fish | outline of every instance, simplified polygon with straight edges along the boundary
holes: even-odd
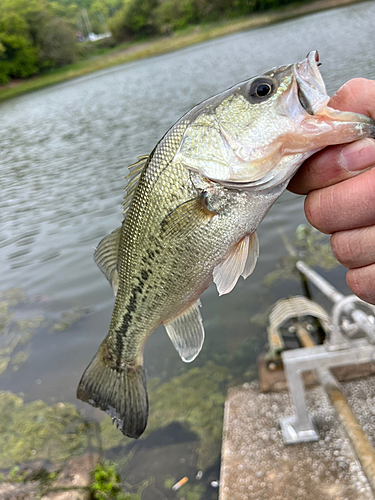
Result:
[[[200,309],[200,296],[214,281],[220,296],[230,292],[240,277],[246,278],[253,272],[259,253],[257,228],[271,207],[284,191],[295,172],[308,157],[327,146],[344,143],[375,135],[375,122],[364,115],[334,110],[328,106],[329,97],[319,70],[319,54],[313,50],[301,62],[277,67],[240,83],[198,104],[178,120],[165,134],[149,155],[141,157],[130,167],[123,206],[123,224],[102,240],[94,253],[94,259],[111,284],[116,298],[108,333],[82,377],[77,390],[77,398],[107,412],[125,436],[137,438],[145,431],[148,417],[148,401],[143,356],[144,344],[155,329],[162,324],[183,361],[192,362],[201,351],[205,334]]]

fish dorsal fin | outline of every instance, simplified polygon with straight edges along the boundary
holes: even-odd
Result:
[[[245,278],[251,274],[255,267],[259,251],[259,245],[256,231],[250,235],[246,236],[238,242],[224,260],[214,268],[213,275],[213,280],[216,284],[219,295],[222,295],[228,293],[233,289],[241,275]]]
[[[181,236],[185,238],[199,226],[209,222],[216,213],[209,210],[206,205],[205,195],[203,195],[188,201],[175,208],[161,223],[161,228],[164,233],[164,237],[176,237]]]
[[[128,166],[129,174],[124,178],[128,180],[127,184],[125,188],[125,194],[122,206],[124,217],[127,212],[134,194],[136,188],[142,172],[149,159],[149,156],[139,156],[137,162],[132,165]]]
[[[190,362],[196,358],[202,347],[204,340],[204,331],[203,322],[199,311],[200,301],[197,301],[191,306],[171,321],[163,324],[173,344],[183,361]]]
[[[104,273],[111,285],[116,296],[119,284],[119,279],[117,267],[119,247],[121,234],[121,228],[118,228],[101,240],[97,248],[94,253],[94,259],[100,270]]]

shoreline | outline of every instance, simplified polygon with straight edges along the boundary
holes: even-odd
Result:
[[[14,97],[60,83],[104,69],[134,61],[175,51],[193,45],[231,34],[258,28],[309,14],[362,2],[365,0],[317,0],[307,4],[293,5],[285,7],[281,10],[270,11],[256,15],[189,27],[184,30],[167,37],[154,38],[149,41],[142,41],[125,44],[113,48],[106,54],[89,58],[53,71],[48,74],[35,76],[24,80],[12,81],[5,85],[0,87],[0,103]]]

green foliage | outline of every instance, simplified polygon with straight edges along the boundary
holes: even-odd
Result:
[[[0,42],[1,46],[0,63],[0,83],[6,83],[10,78],[19,77],[25,77],[36,72],[37,50],[33,47],[29,37],[27,21],[22,16],[15,12],[4,12],[0,19]]]
[[[189,25],[210,22],[225,18],[232,18],[281,7],[296,0],[124,0],[122,8],[117,11],[108,22],[109,27],[116,41],[131,39],[135,37],[153,34],[169,34],[174,31],[182,29]]]
[[[153,19],[152,14],[157,5],[157,0],[124,0],[124,6],[109,20],[108,25],[110,31],[115,40],[119,42],[123,40],[131,39],[135,37],[152,35],[156,34],[156,27]]]
[[[93,473],[93,482],[91,486],[93,497],[96,500],[141,500],[140,496],[123,492],[120,483],[120,477],[117,471],[115,464],[109,464],[107,461],[102,464],[97,464],[97,465]]]
[[[52,68],[58,68],[96,54],[96,47],[80,47],[76,40],[75,34],[78,30],[86,35],[89,30],[99,33],[110,31],[113,37],[104,43],[109,47],[124,41],[131,41],[151,36],[166,35],[193,25],[242,16],[247,16],[253,13],[281,7],[297,0],[0,0],[0,85],[14,78],[25,78]],[[83,17],[83,10],[87,13],[91,28]]]
[[[185,28],[188,25],[193,23],[196,16],[196,12],[194,6],[190,0],[161,0],[156,8],[154,12],[154,19],[156,30],[162,34],[167,34],[174,30]]]
[[[0,83],[5,83],[12,78],[25,78],[37,73],[46,68],[63,66],[74,61],[76,56],[77,46],[74,32],[66,20],[56,17],[56,13],[63,14],[55,4],[50,5],[44,0],[3,0],[0,4]],[[69,8],[68,12],[76,11],[76,8]]]

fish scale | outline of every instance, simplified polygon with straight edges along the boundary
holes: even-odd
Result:
[[[108,334],[82,377],[77,393],[79,398],[108,412],[125,435],[138,438],[146,427],[148,415],[146,380],[143,365],[143,351],[145,343],[156,327],[162,324],[183,361],[192,362],[200,351],[204,340],[204,329],[200,311],[200,295],[214,281],[220,295],[231,291],[240,276],[247,278],[255,267],[259,250],[256,229],[272,205],[285,189],[291,177],[306,158],[327,145],[348,142],[375,134],[374,121],[361,115],[334,111],[327,106],[328,98],[317,64],[317,52],[312,52],[300,63],[277,68],[239,84],[199,104],[178,121],[159,142],[147,159],[143,158],[130,168],[131,174],[124,204],[124,220],[122,226],[101,241],[94,255],[95,260],[112,285],[116,299]]]

